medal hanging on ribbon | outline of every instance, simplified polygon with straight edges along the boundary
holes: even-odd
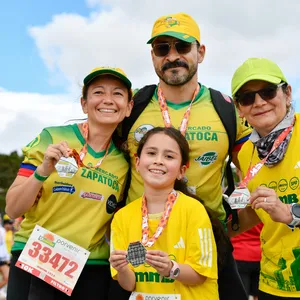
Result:
[[[75,149],[72,149],[68,152],[69,156],[68,158],[63,157],[59,160],[55,166],[59,176],[62,177],[72,178],[77,171],[79,167],[92,168],[98,168],[106,157],[108,153],[111,143],[111,139],[109,142],[106,147],[105,153],[103,157],[99,160],[95,166],[86,166],[83,162],[85,156],[88,151],[87,147],[88,135],[89,130],[87,122],[83,122],[85,123],[82,123],[82,130],[85,143],[79,154],[78,153]]]
[[[171,119],[169,113],[167,103],[160,86],[158,86],[158,99],[160,107],[160,108],[164,122],[165,127],[172,127]],[[197,86],[194,92],[193,97],[184,115],[180,125],[179,129],[182,135],[185,136],[189,120],[191,108],[194,101],[200,89],[199,84],[197,84]]]
[[[152,237],[149,237],[150,229],[149,230],[148,217],[148,212],[145,195],[143,198],[142,201],[142,244],[146,247],[151,247],[162,233],[167,224],[168,221],[170,216],[171,211],[174,205],[178,195],[176,191],[174,189],[168,196],[168,198],[165,204],[165,206],[163,214],[160,220],[157,228],[156,231]]]
[[[174,189],[168,196],[165,206],[163,214],[160,220],[156,231],[152,237],[148,237],[150,232],[148,221],[148,212],[145,195],[143,196],[142,203],[142,242],[138,241],[129,244],[127,258],[128,262],[132,264],[132,266],[136,267],[144,263],[146,259],[146,247],[151,247],[162,233],[167,224],[168,220],[169,220],[170,214],[178,195]]]
[[[265,163],[272,152],[278,148],[278,147],[284,140],[293,128],[295,122],[295,118],[294,117],[293,123],[282,132],[274,142],[272,147],[270,151],[266,157],[259,162],[254,165],[255,166],[249,167],[249,168],[245,177],[241,182],[239,185],[229,197],[224,199],[228,202],[228,203],[232,209],[238,209],[245,208],[249,203],[250,193],[247,187],[248,184],[251,179],[258,173]]]

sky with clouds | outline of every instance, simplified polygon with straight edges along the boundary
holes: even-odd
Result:
[[[84,117],[80,105],[80,97],[83,78],[96,66],[110,66],[123,68],[133,83],[135,88],[158,81],[151,62],[150,46],[145,43],[150,37],[153,24],[158,17],[171,13],[185,12],[193,16],[200,26],[202,43],[206,45],[206,55],[203,63],[199,65],[198,74],[200,82],[229,94],[231,78],[236,68],[249,57],[265,57],[275,61],[282,69],[293,89],[293,101],[296,111],[300,111],[300,41],[298,37],[300,30],[300,0],[242,0],[191,0],[187,1],[177,0],[67,0],[59,1],[45,0],[41,1],[31,0],[23,1],[11,0],[0,3],[0,35],[1,39],[0,56],[0,142],[0,153],[7,154],[15,150],[20,151],[22,147],[30,142],[44,127],[63,124],[68,120]]]

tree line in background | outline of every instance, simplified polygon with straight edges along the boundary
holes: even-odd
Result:
[[[0,154],[0,211],[2,215],[4,214],[5,206],[5,196],[8,189],[14,180],[19,169],[20,165],[23,160],[23,156],[19,156],[16,150],[8,155],[2,154]]]

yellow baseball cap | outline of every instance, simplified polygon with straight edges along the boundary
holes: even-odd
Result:
[[[173,14],[160,17],[154,24],[152,31],[151,39],[146,44],[151,44],[156,37],[163,36],[170,36],[190,43],[196,40],[200,43],[200,30],[198,25],[192,17],[187,14],[183,13],[176,13],[178,14]]]
[[[233,76],[231,84],[232,96],[234,97],[240,88],[246,83],[252,80],[261,80],[269,82],[274,84],[278,84],[281,82],[287,82],[285,77],[278,65],[271,61],[265,58],[249,58],[236,70]]]
[[[5,224],[9,223],[7,224],[13,224],[14,222],[6,213],[3,217],[3,223]]]
[[[101,75],[103,75],[108,74],[116,77],[122,81],[130,91],[132,84],[123,70],[119,68],[105,67],[98,67],[96,68],[95,68],[85,77],[83,81],[84,85],[86,85],[90,82],[95,78]]]

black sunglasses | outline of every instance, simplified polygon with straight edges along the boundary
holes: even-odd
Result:
[[[283,82],[277,85],[271,85],[259,90],[237,94],[236,93],[235,100],[242,106],[247,106],[252,105],[255,101],[255,95],[258,93],[261,98],[266,101],[271,100],[277,95],[277,89],[281,87],[287,84],[288,83]]]
[[[193,44],[197,43],[196,42],[188,43],[190,42],[181,41],[177,41],[175,42],[171,42],[173,43],[166,42],[154,44],[152,45],[154,53],[157,57],[161,57],[166,56],[169,52],[171,48],[171,47],[173,44],[175,48],[178,53],[182,55],[182,54],[186,54],[190,52]]]

